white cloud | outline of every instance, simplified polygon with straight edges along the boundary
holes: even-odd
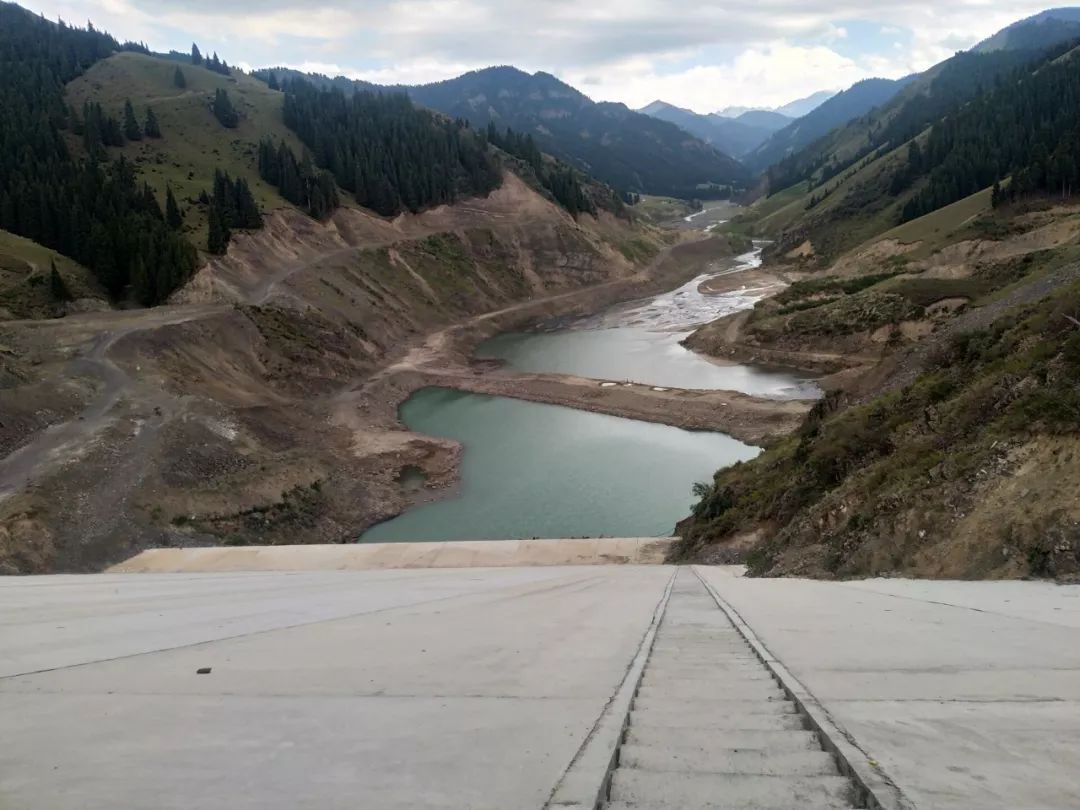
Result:
[[[611,67],[588,92],[595,97],[619,99],[633,107],[640,107],[659,98],[703,113],[747,102],[766,107],[778,106],[822,89],[841,89],[876,73],[872,70],[823,46],[803,47],[780,41],[744,50],[731,61],[719,64],[695,66],[678,72],[661,75],[650,69],[650,63],[636,60]],[[564,77],[572,84],[583,82],[583,75],[567,72]],[[902,75],[902,68],[894,68],[891,72]]]
[[[338,64],[314,61],[308,61],[297,63],[285,63],[279,66],[310,73],[317,73],[333,77],[340,76],[355,80],[360,80],[382,85],[411,84],[425,84],[438,81],[464,73],[482,66],[463,63],[448,63],[431,60],[419,60],[415,62],[366,70],[359,70]]]
[[[872,75],[896,76],[926,68],[1018,19],[1042,9],[1046,0],[952,0],[881,0],[859,3],[848,0],[699,0],[690,7],[663,0],[231,0],[23,0],[32,9],[80,23],[90,18],[122,39],[143,39],[157,49],[186,49],[194,38],[232,62],[256,64],[322,64],[333,71],[381,82],[419,82],[447,78],[464,69],[510,63],[531,70],[543,69],[584,85],[592,97],[640,105],[658,97],[703,111],[731,104],[773,105],[818,89],[842,87]],[[880,53],[866,53],[849,21],[871,22],[887,32]],[[911,40],[898,49],[892,41],[906,33]]]

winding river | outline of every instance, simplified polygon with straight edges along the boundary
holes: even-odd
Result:
[[[428,387],[414,394],[401,408],[401,419],[412,431],[459,441],[464,445],[460,487],[447,498],[422,505],[365,532],[362,542],[602,536],[656,536],[669,534],[693,503],[692,484],[710,479],[716,469],[755,457],[759,450],[722,434],[697,432],[555,406]],[[588,318],[549,323],[532,332],[503,334],[480,345],[477,356],[503,360],[511,368],[526,372],[554,372],[664,387],[735,390],[766,397],[797,398],[816,396],[819,390],[809,378],[794,372],[743,365],[714,363],[678,345],[694,327],[735,311],[752,307],[768,290],[749,286],[718,295],[703,291],[703,284],[716,276],[759,267],[759,248],[670,292],[649,299],[616,306]]]

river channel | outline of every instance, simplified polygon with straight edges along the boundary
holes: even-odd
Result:
[[[710,479],[716,469],[755,457],[759,450],[722,434],[697,432],[556,406],[427,387],[413,395],[401,408],[401,420],[414,432],[457,440],[464,445],[460,486],[445,499],[421,505],[364,533],[363,542],[667,535],[693,505],[692,484]],[[768,290],[749,286],[721,294],[702,292],[703,283],[720,274],[745,271],[760,266],[760,247],[668,293],[611,308],[588,318],[549,323],[531,332],[499,335],[478,347],[477,356],[501,360],[518,371],[567,373],[620,383],[627,381],[659,387],[735,390],[766,397],[797,398],[817,396],[818,388],[807,376],[784,370],[712,362],[678,345],[692,328],[728,313],[752,307]]]

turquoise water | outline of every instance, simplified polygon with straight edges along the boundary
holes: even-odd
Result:
[[[507,333],[484,342],[477,350],[477,357],[501,359],[513,370],[532,373],[561,373],[614,381],[631,381],[660,387],[731,390],[763,397],[782,398],[812,398],[820,395],[816,384],[805,375],[787,371],[737,364],[723,365],[712,362],[678,344],[684,333],[657,333],[644,328],[623,326],[614,328],[577,329],[540,333]]]
[[[418,507],[363,534],[363,542],[488,539],[551,538],[591,536],[655,536],[671,534],[676,522],[686,516],[695,500],[690,492],[694,482],[709,480],[718,468],[755,457],[760,450],[718,433],[702,433],[555,406],[432,388],[420,390],[401,407],[401,420],[414,432],[457,440],[464,445],[460,490],[451,498]]]
[[[401,407],[401,420],[414,432],[456,440],[464,445],[460,490],[446,499],[418,507],[365,533],[362,542],[668,535],[692,507],[692,484],[711,479],[717,469],[757,456],[759,450],[721,434],[688,432],[680,429],[555,406],[430,388],[418,392]],[[478,356],[501,359],[518,371],[566,373],[612,381],[632,381],[658,387],[735,390],[775,398],[815,397],[821,393],[812,380],[795,372],[749,366],[716,364],[680,346],[679,341],[697,325],[755,305],[769,290],[748,283],[719,296],[702,292],[702,283],[713,276],[759,267],[761,250],[757,249],[732,262],[720,263],[711,271],[674,290],[649,299],[613,307],[586,319],[549,326],[546,331],[501,335],[481,345]]]
[[[822,393],[810,376],[794,371],[737,364],[719,364],[679,344],[696,327],[726,315],[753,307],[769,291],[749,283],[722,294],[702,293],[702,283],[717,275],[737,278],[739,272],[757,268],[761,263],[760,248],[734,259],[734,268],[719,263],[716,268],[669,292],[645,300],[616,306],[590,317],[556,325],[538,331],[502,334],[482,343],[475,352],[478,357],[503,360],[512,370],[530,373],[561,373],[613,381],[628,381],[661,387],[739,391],[756,396],[776,398],[816,398]]]

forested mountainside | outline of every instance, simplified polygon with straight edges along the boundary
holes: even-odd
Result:
[[[349,96],[335,89],[321,90],[303,80],[292,80],[285,86],[284,121],[313,153],[316,164],[329,170],[341,188],[352,193],[359,204],[389,217],[405,210],[416,212],[432,206],[452,203],[463,197],[484,196],[500,185],[500,174],[483,138],[453,121],[416,108],[404,94],[355,93]]]
[[[899,191],[920,176],[927,176],[925,184],[906,204],[901,215],[905,221],[927,213],[995,184],[994,204],[1044,191],[1065,198],[1080,190],[1080,53],[1070,49],[1059,59],[1051,58],[1034,72],[1026,68],[1018,69],[959,109],[954,110],[933,126],[922,149],[913,141],[906,170],[890,190]]]
[[[137,301],[156,304],[191,276],[197,264],[197,252],[164,218],[160,201],[138,177],[135,169],[127,160],[107,161],[106,148],[119,145],[128,137],[143,138],[138,121],[124,130],[117,118],[104,116],[100,108],[88,104],[80,110],[67,105],[64,86],[94,64],[121,49],[119,43],[107,34],[50,23],[12,4],[2,3],[0,7],[0,106],[4,111],[0,125],[0,228],[54,249],[88,267],[110,295],[119,296],[129,287]]]
[[[828,393],[799,431],[752,462],[721,471],[698,489],[700,500],[681,528],[683,557],[710,560],[746,559],[753,574],[837,577],[898,574],[951,577],[1080,577],[1080,509],[1071,494],[1080,484],[1080,172],[1080,51],[1069,41],[1039,51],[994,49],[958,55],[926,74],[883,109],[832,133],[800,157],[807,172],[803,179],[758,202],[726,227],[775,239],[769,265],[795,282],[748,312],[724,318],[695,332],[686,345],[719,357],[797,365],[824,373]],[[845,152],[859,129],[865,147]]]
[[[621,104],[595,102],[547,73],[529,74],[512,67],[497,67],[473,72],[436,84],[379,88],[385,92],[406,92],[417,104],[467,122],[481,130],[492,124],[532,136],[541,150],[567,162],[621,191],[694,198],[723,194],[745,186],[751,175],[739,162],[674,125],[631,110]],[[258,73],[261,77],[300,78],[353,93],[374,89],[369,83],[309,76],[293,71],[275,69]]]
[[[1040,51],[1004,51],[959,54],[921,77],[886,107],[836,130],[810,148],[770,169],[769,184],[778,188],[770,197],[768,226],[778,238],[772,250],[780,256],[798,249],[803,258],[822,268],[848,250],[907,221],[961,200],[1000,181],[999,199],[1057,185],[1058,193],[1069,194],[1069,145],[1076,129],[1071,94],[1078,63],[1071,42]]]
[[[1046,48],[1057,44],[1080,39],[1080,9],[1073,7],[1047,9],[1037,14],[1014,23],[971,49],[977,52],[990,52],[998,50],[1026,50]]]
[[[67,305],[70,297],[152,305],[164,301],[192,276],[204,255],[224,255],[234,233],[260,229],[263,214],[289,203],[317,219],[325,219],[343,201],[390,217],[487,194],[500,185],[504,166],[522,172],[545,194],[577,213],[623,209],[616,193],[552,158],[530,167],[532,142],[521,142],[528,161],[491,146],[486,132],[415,106],[404,94],[346,94],[296,82],[274,88],[232,69],[216,54],[204,57],[196,44],[190,53],[156,57],[142,44],[122,43],[99,31],[52,23],[11,3],[0,5],[0,98],[7,113],[0,125],[0,230],[10,233],[3,253],[19,264],[28,257],[23,238],[57,252],[42,270],[57,265],[54,295],[36,289],[36,274],[0,278],[0,299],[11,314],[45,313]]]
[[[1046,59],[1051,50],[1002,50],[986,53],[960,53],[918,77],[880,109],[844,124],[808,147],[770,166],[767,173],[770,191],[778,192],[802,181],[825,182],[876,150],[890,150],[902,145],[978,94],[995,86],[1016,69],[1031,66]]]
[[[745,164],[757,171],[762,171],[790,156],[799,152],[836,128],[888,102],[914,78],[908,77],[900,80],[878,79],[868,79],[857,83],[850,88],[831,97],[805,116],[796,120],[774,134],[744,157]]]

